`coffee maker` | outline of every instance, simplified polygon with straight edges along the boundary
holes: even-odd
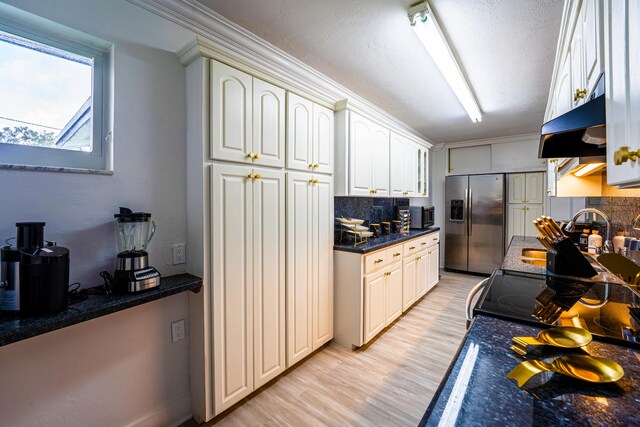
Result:
[[[8,244],[0,249],[0,311],[18,312],[22,315],[33,316],[56,313],[65,309],[67,305],[69,278],[69,249],[58,246],[53,242],[44,242],[44,222],[22,222],[16,224],[17,229],[16,248]]]
[[[120,294],[137,292],[157,287],[160,283],[160,274],[155,268],[148,266],[148,255],[146,249],[155,232],[155,223],[150,220],[152,214],[141,212],[132,212],[130,208],[119,207],[119,213],[114,215],[116,224],[118,252],[116,262],[116,267],[113,278],[113,291]]]

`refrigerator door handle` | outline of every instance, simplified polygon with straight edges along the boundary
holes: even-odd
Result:
[[[472,234],[472,190],[470,187],[468,190],[468,199],[467,203],[468,209],[467,208],[468,212],[467,218],[468,218],[467,222],[468,230],[468,235],[471,236]]]
[[[469,214],[468,216],[469,210],[469,188],[465,188],[464,199],[463,219],[464,223],[464,234],[468,236],[469,230],[469,226],[468,228],[469,220]]]

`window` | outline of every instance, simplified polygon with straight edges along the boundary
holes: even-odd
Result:
[[[107,170],[110,132],[109,127],[110,120],[108,101],[110,45],[102,41],[20,11],[10,7],[8,19],[0,18],[0,163],[6,165],[22,165],[46,167],[101,170]],[[7,11],[3,5],[0,16]]]

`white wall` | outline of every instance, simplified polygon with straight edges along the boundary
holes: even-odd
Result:
[[[87,286],[100,284],[99,271],[113,269],[116,250],[113,217],[118,205],[151,212],[157,225],[157,232],[150,246],[150,263],[166,275],[184,272],[185,265],[171,266],[171,245],[186,240],[185,175],[185,71],[174,52],[195,37],[186,30],[123,0],[94,1],[76,0],[8,0],[7,3],[113,43],[115,55],[115,90],[114,126],[115,174],[111,176],[0,170],[0,235],[2,239],[15,235],[15,221],[46,221],[45,237],[69,248],[71,256],[71,279]],[[39,337],[0,348],[0,412],[4,425],[121,425],[134,422],[189,395],[188,374],[188,340],[173,344],[169,338],[171,321],[188,317],[187,296],[183,294]],[[186,418],[190,413],[183,400],[176,410],[162,424]]]

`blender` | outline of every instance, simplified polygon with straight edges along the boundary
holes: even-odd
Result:
[[[120,294],[137,292],[157,287],[160,283],[160,274],[155,268],[148,266],[148,255],[146,249],[155,232],[155,223],[150,220],[152,214],[141,212],[133,212],[128,208],[120,207],[119,213],[114,215],[116,226],[118,251],[114,276],[113,291]]]

